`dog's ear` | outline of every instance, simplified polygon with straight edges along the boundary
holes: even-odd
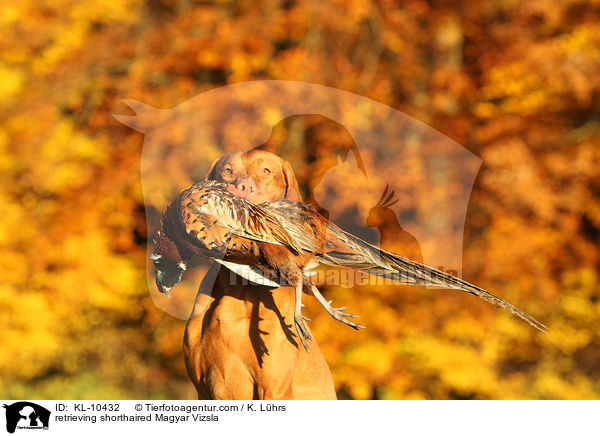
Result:
[[[283,173],[285,184],[286,184],[285,189],[284,199],[292,201],[301,202],[302,200],[299,189],[298,184],[291,165],[288,161],[282,159],[281,162],[282,173]]]
[[[214,160],[209,169],[206,176],[205,177],[205,181],[213,180],[217,180],[217,171],[218,163],[221,161],[222,157],[215,160]]]

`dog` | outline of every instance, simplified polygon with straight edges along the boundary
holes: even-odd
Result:
[[[186,368],[200,399],[337,399],[330,370],[317,343],[312,342],[309,354],[299,344],[292,332],[295,294],[292,287],[273,288],[247,283],[237,283],[231,272],[214,264],[202,281],[184,336],[184,349]],[[255,204],[282,199],[302,201],[297,182],[290,163],[272,153],[260,150],[249,150],[229,153],[216,160],[209,169],[206,180],[216,180],[233,185],[241,197]]]

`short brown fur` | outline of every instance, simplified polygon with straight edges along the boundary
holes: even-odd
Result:
[[[213,266],[201,284],[185,333],[184,346],[186,367],[200,399],[336,399],[332,376],[323,355],[315,341],[311,343],[309,355],[293,338],[294,289],[290,287],[272,288],[251,284],[231,284],[231,273],[226,269]],[[205,180],[217,180],[232,184],[243,197],[256,204],[283,198],[294,201],[302,201],[290,163],[266,151],[253,150],[230,153],[214,161]]]

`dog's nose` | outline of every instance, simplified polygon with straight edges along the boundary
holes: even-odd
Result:
[[[250,194],[254,193],[255,189],[254,184],[251,182],[247,180],[242,180],[235,185],[238,190],[247,195]]]

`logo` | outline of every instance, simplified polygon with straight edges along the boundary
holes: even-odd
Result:
[[[22,401],[9,405],[2,405],[6,410],[6,428],[9,433],[14,433],[16,429],[41,429],[48,430],[49,422],[51,412],[43,407],[31,402]]]
[[[148,234],[154,234],[158,228],[159,213],[191,181],[201,181],[214,169],[215,159],[233,151],[248,150],[269,151],[286,159],[297,172],[304,196],[325,218],[369,243],[397,252],[429,265],[440,265],[461,275],[464,224],[471,193],[482,160],[464,147],[427,125],[389,106],[343,90],[306,82],[261,80],[231,84],[206,91],[170,109],[156,109],[136,100],[122,100],[136,115],[113,115],[122,123],[145,134],[140,169],[148,222]],[[194,278],[191,271],[183,280],[190,292],[174,293],[182,304],[173,304],[162,298],[155,285],[154,263],[147,259],[148,288],[156,306],[179,319],[189,319],[187,307],[193,305],[198,283],[202,282],[202,291],[210,294],[217,274],[205,260]],[[354,273],[344,276],[331,269],[330,275],[315,278],[325,280],[325,284],[345,287],[357,284]],[[270,184],[268,189],[293,187],[296,182],[293,171],[282,175],[280,186]],[[247,274],[267,285],[263,277],[251,272]],[[153,252],[152,238],[148,238],[148,258]]]

